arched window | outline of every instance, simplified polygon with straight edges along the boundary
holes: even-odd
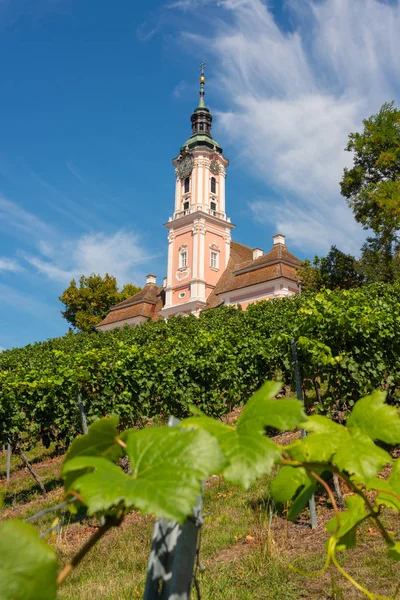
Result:
[[[216,193],[216,179],[215,177],[211,177],[211,193],[217,194]]]
[[[199,127],[201,132],[202,131],[204,130],[204,123],[200,123]]]
[[[184,181],[184,193],[188,193],[189,192],[190,184],[190,179],[188,176]]]

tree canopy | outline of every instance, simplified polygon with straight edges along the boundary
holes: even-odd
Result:
[[[367,276],[370,281],[378,280],[391,281],[397,277],[396,254],[398,253],[400,222],[400,112],[392,102],[383,104],[379,113],[363,121],[363,132],[350,133],[346,150],[353,153],[353,165],[351,169],[345,168],[341,184],[341,192],[354,212],[355,219],[365,228],[374,231],[374,237],[369,237],[362,250],[364,259],[360,264],[365,267]]]
[[[65,310],[61,312],[62,316],[75,328],[85,332],[93,331],[95,326],[103,320],[108,313],[110,306],[118,303],[137,293],[141,288],[131,283],[125,284],[119,292],[116,277],[107,274],[103,277],[98,274],[92,274],[88,276],[82,275],[79,280],[78,285],[74,278],[58,299],[65,305]]]
[[[301,281],[303,290],[319,291],[323,288],[330,289],[348,289],[360,286],[364,282],[364,277],[361,273],[356,259],[351,254],[345,254],[333,245],[326,257],[321,257],[315,256],[312,264],[309,260],[304,261],[298,270],[298,274]]]

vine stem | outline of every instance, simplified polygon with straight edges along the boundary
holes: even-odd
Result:
[[[355,587],[371,600],[391,600],[389,597],[377,595],[372,593],[367,590],[362,586],[356,580],[352,578],[350,574],[345,571],[338,562],[335,555],[334,550],[331,555],[332,562],[339,572]]]
[[[114,519],[107,519],[105,523],[97,530],[72,559],[69,563],[66,564],[60,572],[57,578],[57,585],[59,586],[68,576],[72,571],[82,560],[89,551],[107,532],[110,529],[117,524]],[[121,519],[118,524],[120,523],[122,519]]]
[[[332,503],[332,505],[334,509],[338,525],[338,529],[339,529],[341,525],[340,518],[340,513],[335,499],[332,491],[327,483],[318,475],[313,471],[310,471],[310,473],[325,489]]]
[[[382,536],[386,542],[389,546],[393,546],[394,544],[393,540],[387,531],[379,518],[379,512],[376,511],[366,495],[365,495],[361,489],[352,482],[350,478],[342,473],[339,474],[344,480],[349,487],[358,495],[362,498],[369,510],[371,515],[379,529]]]

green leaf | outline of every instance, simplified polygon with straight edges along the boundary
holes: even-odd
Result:
[[[397,459],[393,465],[392,473],[388,480],[381,479],[377,477],[368,482],[368,489],[378,490],[379,492],[376,498],[376,504],[380,505],[380,504],[400,512],[400,459]]]
[[[388,548],[388,557],[393,560],[398,561],[400,561],[400,542],[397,542]]]
[[[88,434],[77,437],[72,443],[65,458],[64,463],[78,456],[102,456],[110,460],[115,461],[119,459],[123,453],[121,446],[117,443],[118,433],[117,429],[118,419],[117,415],[109,418],[102,418],[95,421],[88,429]]]
[[[56,582],[58,566],[54,553],[46,543],[38,538],[38,529],[30,524],[15,520],[8,520],[0,523],[0,596],[1,600],[56,600]]]
[[[275,426],[279,423],[285,427],[291,427],[293,423],[299,424],[304,418],[301,405],[298,401],[291,402],[289,406],[284,407],[285,400],[276,401],[281,407],[277,408],[276,403],[269,398],[280,390],[280,385],[268,381],[247,403],[237,423],[236,428],[214,420],[206,416],[189,418],[181,422],[180,427],[197,427],[206,430],[217,439],[220,446],[229,463],[224,472],[225,479],[231,483],[241,485],[245,490],[260,476],[270,473],[276,461],[280,459],[281,453],[277,445],[270,440],[265,434],[265,426]],[[271,414],[273,410],[277,410],[277,415]]]
[[[311,416],[303,426],[307,430],[312,432],[307,442],[303,442],[313,460],[318,460],[315,456],[318,450],[322,451],[320,460],[324,461],[327,457],[342,470],[346,472],[356,480],[366,483],[380,471],[383,466],[391,462],[391,457],[387,452],[375,445],[369,437],[356,427],[349,429],[341,425],[337,424],[322,416]],[[326,444],[325,450],[323,447],[324,439]],[[294,454],[297,447],[293,446]],[[334,448],[334,454],[331,453]]]
[[[346,497],[345,502],[348,510],[340,513],[340,525],[338,529],[338,520],[336,516],[331,519],[327,524],[327,531],[337,539],[336,549],[341,550],[353,547],[356,543],[356,536],[357,526],[365,517],[368,513],[363,500],[360,496],[354,495]]]
[[[75,480],[73,487],[83,498],[88,507],[89,514],[109,509],[113,506],[122,503],[128,508],[135,507],[147,513],[154,513],[159,517],[180,521],[189,515],[196,502],[197,495],[201,492],[201,479],[221,471],[226,462],[216,440],[205,431],[197,430],[184,430],[177,428],[150,428],[142,430],[126,432],[125,438],[133,476],[126,475],[118,466],[103,458],[82,456],[72,459],[64,465],[63,473],[90,468],[96,470],[81,475]]]
[[[279,503],[284,503],[290,500],[294,500],[289,510],[288,515],[289,520],[295,520],[299,514],[304,508],[315,491],[317,483],[315,479],[302,467],[283,466],[280,469],[276,478],[271,484],[271,492],[275,501]]]
[[[373,440],[380,440],[389,444],[396,444],[400,443],[400,414],[397,408],[385,404],[386,393],[381,391],[375,391],[374,393],[357,401],[347,423],[348,428],[357,428]]]
[[[345,430],[343,426],[338,424],[326,417],[321,415],[315,415],[308,418],[307,421],[301,424],[301,427],[308,431],[312,433],[325,435],[335,437],[341,437]]]
[[[306,477],[306,470],[302,467],[298,467],[284,466],[280,468],[276,477],[271,483],[271,493],[274,499],[278,503],[286,503],[294,497],[299,488],[305,485]]]
[[[368,484],[369,479],[375,476],[386,464],[390,463],[392,459],[388,453],[374,444],[368,436],[364,435],[358,428],[350,431],[345,431],[345,435],[341,441],[341,444],[336,452],[333,460],[340,470],[347,472],[354,480]]]
[[[307,436],[301,440],[297,440],[287,447],[285,449],[289,454],[292,459],[302,462],[319,462],[323,463],[330,462],[338,446],[338,440],[332,437],[328,437],[325,435],[313,434]]]
[[[253,395],[246,404],[244,409],[237,422],[238,428],[243,421],[247,424],[253,423],[254,427],[261,430],[265,427],[273,427],[281,431],[292,430],[302,422],[306,417],[304,412],[302,403],[295,399],[274,399],[274,396],[278,393],[282,384],[268,381],[257,391]]]

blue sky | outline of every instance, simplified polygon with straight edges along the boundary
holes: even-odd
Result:
[[[130,281],[143,286],[145,273],[156,272],[160,282],[166,271],[166,231],[162,226],[172,212],[174,199],[174,173],[171,161],[190,132],[190,115],[198,99],[198,64],[207,61],[206,99],[214,114],[214,134],[230,161],[227,184],[227,212],[236,226],[233,239],[268,251],[275,231],[286,233],[289,248],[302,258],[326,252],[332,244],[357,254],[364,236],[339,194],[340,173],[351,158],[343,151],[348,133],[361,127],[362,118],[376,112],[384,101],[399,100],[400,8],[397,0],[270,0],[268,4],[258,0],[149,0],[145,2],[98,0],[0,0],[0,90],[1,94],[0,183],[0,349],[64,334],[68,325],[61,317],[58,296],[74,276],[95,272],[115,274],[121,283]]]

